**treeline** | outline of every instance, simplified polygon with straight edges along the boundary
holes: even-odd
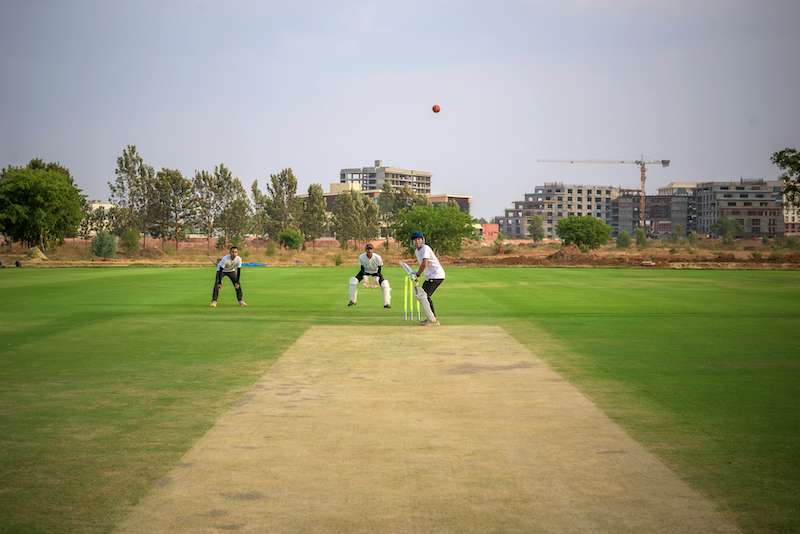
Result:
[[[145,247],[147,238],[174,243],[175,250],[193,233],[206,236],[207,247],[226,248],[231,244],[241,245],[245,235],[255,235],[258,240],[271,239],[288,248],[300,248],[304,242],[313,242],[326,234],[333,235],[344,248],[350,242],[394,237],[395,232],[410,233],[410,225],[430,235],[430,244],[452,249],[451,241],[460,243],[469,237],[473,220],[468,214],[462,214],[455,203],[443,208],[432,208],[424,194],[416,193],[408,186],[396,190],[385,182],[376,201],[356,190],[338,194],[329,217],[321,184],[311,184],[305,197],[297,197],[297,180],[290,167],[271,175],[262,192],[255,180],[249,193],[223,163],[212,171],[197,171],[187,178],[177,169],[162,168],[159,172],[146,163],[134,145],[129,145],[117,160],[115,182],[109,182],[111,208],[92,208],[75,184],[68,170],[59,164],[32,160],[27,167],[2,169],[0,177],[0,231],[10,240],[44,248],[63,243],[66,236],[87,238],[96,233],[108,232],[121,238],[126,250],[138,249],[139,240]]]

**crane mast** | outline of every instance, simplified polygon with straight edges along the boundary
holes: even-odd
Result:
[[[641,179],[641,200],[640,204],[641,226],[646,232],[645,199],[646,165],[653,164],[659,164],[665,167],[669,166],[670,160],[652,160],[646,161],[643,155],[640,160],[599,159],[537,159],[537,162],[574,163],[602,163],[625,164],[635,164],[640,167]]]

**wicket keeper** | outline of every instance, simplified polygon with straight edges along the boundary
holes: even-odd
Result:
[[[242,259],[238,255],[238,247],[232,246],[229,251],[229,254],[222,258],[217,265],[216,274],[212,297],[212,301],[210,307],[216,307],[219,290],[222,288],[223,277],[229,277],[235,289],[239,306],[248,306],[243,300],[243,296],[240,281],[240,271],[242,264]]]
[[[421,275],[425,274],[425,281],[422,286],[415,289],[416,295],[421,307],[425,313],[426,319],[419,323],[423,326],[438,326],[439,322],[435,314],[434,306],[430,297],[445,279],[445,272],[431,247],[425,244],[423,233],[416,231],[411,234],[411,243],[415,249],[415,256],[420,266],[416,273],[411,273],[410,276],[415,282]]]
[[[391,288],[389,282],[382,277],[381,268],[384,264],[382,259],[379,255],[374,253],[374,249],[373,245],[368,243],[365,248],[365,252],[359,256],[358,261],[360,267],[360,271],[355,277],[351,277],[349,283],[349,302],[348,306],[355,306],[357,301],[357,295],[359,282],[366,276],[378,278],[382,293],[384,308],[390,308],[391,294]]]

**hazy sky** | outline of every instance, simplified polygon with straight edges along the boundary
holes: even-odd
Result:
[[[378,159],[391,166],[433,173],[433,192],[472,195],[474,216],[490,219],[545,181],[638,188],[640,170],[634,165],[536,163],[537,158],[624,159],[671,159],[670,168],[648,167],[648,194],[672,181],[737,180],[741,177],[774,179],[781,173],[768,161],[773,152],[800,144],[800,3],[796,0],[591,0],[395,1],[375,2],[322,0],[260,1],[90,1],[0,0],[0,165],[23,165],[33,158],[59,162],[70,169],[79,187],[92,199],[107,200],[118,157],[129,144],[136,145],[145,162],[157,169],[173,167],[189,177],[224,163],[247,187],[291,166],[299,182],[298,193],[305,193],[311,183],[338,183],[340,169],[372,165]]]

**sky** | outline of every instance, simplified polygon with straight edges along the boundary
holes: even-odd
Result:
[[[342,169],[372,166],[376,159],[391,167],[432,172],[432,192],[472,196],[472,215],[490,220],[546,182],[640,188],[640,170],[635,164],[543,163],[536,159],[670,159],[670,167],[647,166],[647,195],[671,182],[726,181],[753,178],[775,179],[781,174],[769,156],[786,147],[800,147],[800,2],[794,0],[413,0],[172,1],[0,0],[0,166],[22,166],[35,157],[65,165],[88,198],[107,201],[120,155],[134,144],[146,165],[179,170],[186,178],[224,164],[249,190],[256,179],[262,190],[270,175],[291,167],[298,181],[298,195],[317,182],[327,191]]]

